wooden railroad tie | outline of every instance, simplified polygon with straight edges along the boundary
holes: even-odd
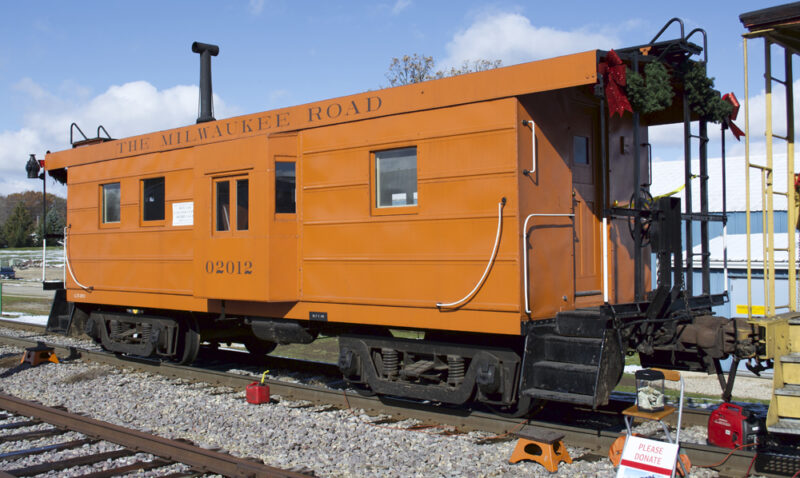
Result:
[[[515,434],[519,439],[509,461],[511,464],[516,463],[522,460],[532,460],[542,465],[550,472],[557,472],[560,462],[572,463],[572,460],[563,442],[564,434],[554,431],[532,426],[526,426]]]

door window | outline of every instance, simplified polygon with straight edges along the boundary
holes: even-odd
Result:
[[[239,231],[247,231],[249,228],[249,180],[245,177],[237,178],[224,178],[214,180],[215,228],[215,232],[226,232],[234,230]],[[232,209],[232,205],[237,206]]]

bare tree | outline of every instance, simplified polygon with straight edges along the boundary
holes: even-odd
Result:
[[[393,58],[388,71],[385,76],[389,81],[391,86],[398,86],[426,81],[433,78],[434,62],[432,56],[426,56],[415,53],[411,56],[405,55],[401,58]]]
[[[494,69],[502,66],[502,60],[492,60],[480,59],[471,61],[465,60],[459,68],[453,67],[446,71],[437,71],[434,78],[440,78],[460,75],[470,73]]]
[[[393,58],[385,77],[389,80],[390,86],[397,86],[411,84],[436,79],[492,69],[502,66],[502,60],[489,60],[483,59],[470,61],[466,59],[459,68],[452,67],[448,70],[435,70],[435,62],[433,57],[416,54],[406,55],[400,58]]]

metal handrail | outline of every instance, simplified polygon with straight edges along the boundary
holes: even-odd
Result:
[[[74,122],[70,124],[70,145],[74,144],[73,137],[73,133],[74,129],[77,129],[79,133],[83,136],[84,140],[88,140],[87,136],[85,135],[78,125]]]
[[[531,120],[523,120],[522,122],[523,126],[530,126],[531,130],[532,140],[532,165],[530,170],[524,170],[522,174],[528,175],[536,172],[536,144],[535,123]]]
[[[702,34],[703,38],[703,52],[704,56],[703,63],[705,66],[707,63],[707,54],[708,50],[707,45],[707,34],[705,30],[701,28],[696,28],[689,33],[685,39],[687,42],[692,35],[698,32]]]
[[[111,136],[110,135],[104,127],[105,126],[99,125],[97,129],[97,138],[100,138],[101,129],[105,134],[107,139],[112,140]]]
[[[677,17],[674,17],[665,24],[662,28],[649,43],[654,44],[655,42],[664,32],[671,24],[677,21],[680,25],[681,36],[681,40],[685,40],[684,33],[684,25],[683,20]]]
[[[498,224],[494,246],[489,260],[483,274],[473,289],[465,296],[461,299],[450,303],[446,303],[436,302],[436,308],[451,308],[460,306],[474,295],[483,284],[491,269],[497,254],[498,249],[502,232],[502,215],[503,209],[507,201],[504,196],[498,204]]]

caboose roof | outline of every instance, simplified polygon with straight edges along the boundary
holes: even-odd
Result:
[[[46,163],[49,170],[89,163],[205,144],[256,135],[299,130],[404,113],[438,108],[591,84],[597,82],[598,49],[585,52],[436,80],[373,91],[290,107],[198,124],[100,143],[48,154]],[[469,121],[468,117],[458,121]]]
[[[800,2],[782,5],[740,14],[740,20],[749,33],[745,34],[746,37],[764,37],[772,42],[780,44],[787,48],[792,50],[794,54],[800,53]]]

